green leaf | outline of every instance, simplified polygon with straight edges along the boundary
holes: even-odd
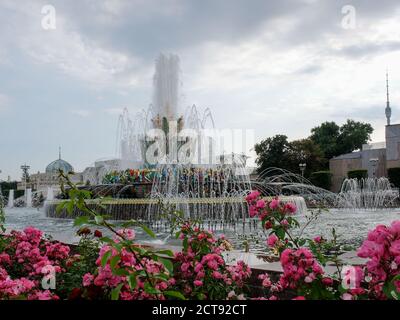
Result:
[[[99,215],[96,215],[95,218],[95,222],[100,225],[101,224],[103,224],[104,220],[103,216]]]
[[[278,228],[275,232],[275,233],[279,239],[283,240],[285,237],[285,232],[283,228]]]
[[[400,279],[400,275],[396,275],[391,281],[385,283],[383,287],[383,291],[388,299],[390,299],[399,300],[400,296],[400,295],[397,291],[395,284],[395,281]]]
[[[129,285],[131,289],[135,289],[137,285],[137,277],[136,273],[129,275],[128,279],[127,280]]]
[[[80,190],[80,196],[86,199],[90,199],[91,197],[91,192],[87,190]]]
[[[146,293],[156,295],[156,294],[160,294],[161,292],[153,287],[149,282],[145,282],[144,285],[144,289]]]
[[[71,189],[68,191],[68,195],[70,199],[75,199],[77,197],[79,190],[75,189]]]
[[[107,263],[112,254],[112,251],[110,250],[108,251],[103,255],[101,259],[101,264],[103,268]]]
[[[114,242],[111,238],[107,237],[104,237],[100,238],[100,241],[111,244],[114,244]]]
[[[169,276],[168,275],[163,273],[158,273],[160,274],[155,274],[154,277],[155,279],[164,280],[162,281],[167,281],[169,280]]]
[[[111,295],[111,300],[118,300],[119,298],[120,292],[123,285],[123,283],[122,283],[117,286],[117,287],[112,290]]]
[[[171,275],[173,272],[173,264],[170,259],[162,258],[163,257],[158,257],[158,261],[160,261],[168,271]]]
[[[110,266],[112,270],[114,270],[116,266],[121,259],[122,258],[118,255],[117,255],[113,257],[112,257],[110,261]]]
[[[345,289],[342,285],[339,285],[338,288],[339,293],[342,294],[347,292],[349,290]]]
[[[90,223],[89,222],[90,217],[88,216],[81,216],[77,218],[74,221],[74,226],[80,226],[86,224]]]
[[[139,253],[141,255],[145,255],[147,253],[146,249],[140,247],[134,246],[132,246],[131,249],[132,250]]]
[[[129,274],[129,272],[125,269],[117,268],[119,269],[114,270],[113,273],[118,276],[128,276]]]
[[[149,228],[145,225],[143,224],[138,225],[151,237],[154,238],[156,238],[156,236],[154,232]]]
[[[197,299],[200,300],[204,300],[206,297],[204,293],[198,293],[197,295]]]
[[[72,215],[73,211],[75,207],[75,203],[72,201],[71,201],[67,203],[66,208],[68,214],[71,215]]]
[[[159,251],[155,251],[155,253],[169,256],[169,257],[173,257],[174,255],[174,253],[170,250],[157,250]]]
[[[131,220],[124,222],[121,226],[121,227],[126,228],[137,225],[139,223],[135,220]]]
[[[188,239],[186,236],[183,241],[183,246],[185,253],[188,249]]]
[[[400,295],[398,294],[396,290],[393,290],[390,292],[392,297],[394,300],[398,300],[400,299]]]
[[[182,300],[186,300],[185,296],[181,293],[177,291],[165,291],[162,293],[166,296],[173,297],[171,298],[176,298]]]
[[[62,211],[69,201],[67,199],[66,201],[62,201],[61,203],[57,205],[56,210],[56,214],[60,214],[61,210]]]
[[[300,246],[304,246],[306,242],[306,239],[300,239],[298,245]]]

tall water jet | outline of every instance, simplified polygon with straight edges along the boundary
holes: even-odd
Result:
[[[161,54],[156,61],[156,69],[153,80],[154,87],[153,100],[153,108],[154,116],[160,119],[166,118],[168,121],[177,120],[178,115],[179,99],[179,57],[175,55],[166,56],[166,55]]]
[[[54,200],[54,192],[52,187],[48,187],[47,190],[47,195],[46,199],[47,201],[51,201]]]
[[[25,203],[26,207],[30,208],[31,206],[32,208],[32,190],[29,188],[27,188],[25,192]]]
[[[392,187],[389,180],[385,177],[381,177],[379,178],[347,179],[345,179],[342,185],[340,193],[339,192],[337,207],[344,208],[371,209],[375,209],[388,207],[392,207],[399,196],[399,190]]]
[[[7,207],[9,208],[13,208],[14,206],[14,190],[9,190],[9,195]]]

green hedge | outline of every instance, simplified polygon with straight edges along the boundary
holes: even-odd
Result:
[[[396,167],[394,168],[390,168],[386,171],[388,171],[388,177],[390,181],[396,188],[400,188],[400,167]]]
[[[327,190],[330,190],[332,183],[332,173],[329,171],[320,171],[316,172],[313,172],[310,177],[310,181],[316,186]]]
[[[347,176],[348,174],[348,178],[352,179],[355,178],[357,179],[368,178],[368,171],[364,169],[360,169],[356,170],[352,170],[348,171]]]
[[[23,195],[24,194],[24,190],[17,190],[17,182],[8,182],[4,181],[0,183],[0,185],[2,193],[3,196],[8,199],[10,189],[14,190],[14,195],[15,199]]]

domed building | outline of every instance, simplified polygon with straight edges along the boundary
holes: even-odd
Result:
[[[66,161],[61,158],[61,150],[60,148],[58,159],[53,161],[46,166],[44,173],[38,172],[35,174],[31,174],[30,177],[29,187],[38,192],[42,193],[46,198],[47,193],[50,188],[57,194],[60,190],[59,179],[59,173],[61,169],[65,174],[70,174],[70,178],[72,182],[77,183],[83,183],[83,177],[82,173],[75,173],[73,167],[70,163]],[[26,188],[23,186],[21,182],[21,188]]]
[[[69,175],[70,180],[74,183],[81,183],[101,184],[105,173],[111,170],[117,170],[120,166],[119,159],[105,159],[94,162],[94,166],[88,167],[82,172],[75,172],[72,165],[61,157],[61,150],[60,148],[58,159],[53,161],[47,165],[44,172],[39,172],[29,175],[29,180],[28,184],[23,181],[19,182],[17,186],[18,190],[24,190],[29,187],[35,193],[42,194],[46,199],[49,192],[56,195],[60,192],[60,185],[59,176],[60,170]]]
[[[58,174],[61,169],[65,174],[69,173],[74,172],[74,170],[71,164],[70,164],[66,161],[62,159],[61,158],[61,150],[59,153],[59,158],[56,160],[50,163],[46,168],[45,173],[48,174]]]

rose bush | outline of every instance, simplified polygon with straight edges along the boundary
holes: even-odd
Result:
[[[296,228],[300,225],[293,216],[297,208],[291,203],[284,203],[277,198],[269,199],[263,199],[258,191],[253,191],[246,197],[249,207],[250,216],[259,218],[265,230],[269,232],[266,243],[274,252],[279,254],[283,272],[278,282],[272,283],[267,273],[259,277],[271,298],[276,299],[276,294],[289,290],[298,295],[299,299],[342,299],[347,300],[372,298],[377,299],[400,299],[400,221],[393,222],[390,227],[380,225],[370,232],[357,253],[359,257],[369,259],[364,266],[357,266],[345,267],[338,257],[338,252],[332,256],[323,251],[327,248],[331,250],[336,247],[336,235],[333,231],[334,240],[330,242],[320,236],[310,239],[293,236],[291,229]],[[334,263],[338,270],[330,277],[325,274],[324,267],[329,261]]]
[[[49,241],[45,240],[41,231],[28,226],[23,232],[16,231],[12,231],[10,235],[3,236],[0,245],[0,299],[6,299],[25,298],[29,300],[42,300],[59,299],[59,296],[54,292],[42,289],[42,281],[44,277],[63,273],[67,270],[66,261],[70,256],[70,247],[57,242]]]
[[[135,225],[143,228],[149,235],[154,236],[151,230],[135,221],[128,221],[118,228],[84,204],[89,194],[71,186],[70,199],[61,205],[71,210],[76,206],[88,214],[75,220],[75,226],[84,226],[77,232],[81,237],[79,244],[73,247],[45,238],[42,232],[32,227],[27,228],[23,231],[12,231],[7,235],[1,227],[0,242],[0,299],[56,300],[61,299],[118,299],[122,300],[151,299],[266,299],[270,300],[285,299],[303,300],[308,299],[400,299],[400,221],[395,221],[389,226],[380,225],[370,232],[357,253],[361,257],[367,259],[366,264],[354,267],[345,267],[339,258],[340,248],[337,244],[335,232],[331,241],[320,236],[307,240],[293,230],[299,226],[295,216],[296,208],[292,203],[286,203],[277,198],[265,199],[255,190],[246,197],[251,217],[259,219],[267,233],[266,246],[278,257],[283,271],[279,274],[261,274],[257,276],[262,291],[262,295],[255,291],[250,268],[241,260],[230,266],[224,258],[224,251],[231,249],[231,245],[223,236],[217,237],[210,231],[202,229],[199,222],[186,220],[176,213],[172,230],[177,231],[175,235],[182,240],[182,251],[173,253],[169,250],[159,250],[142,246],[135,242],[135,231],[129,227]],[[103,232],[96,230],[92,233],[90,226],[107,228],[112,237],[103,236]],[[54,274],[55,288],[43,288],[43,280],[50,280]],[[328,274],[325,269],[328,263],[338,271]]]
[[[176,253],[174,258],[176,274],[175,289],[183,293],[187,298],[204,299],[225,299],[229,293],[234,292],[236,296],[242,294],[243,289],[246,280],[250,277],[251,271],[249,267],[242,261],[238,261],[236,265],[228,266],[222,254],[230,245],[227,242],[224,237],[216,238],[212,232],[203,230],[189,222],[185,222],[181,228],[179,236],[183,242],[183,248],[181,252]]]

